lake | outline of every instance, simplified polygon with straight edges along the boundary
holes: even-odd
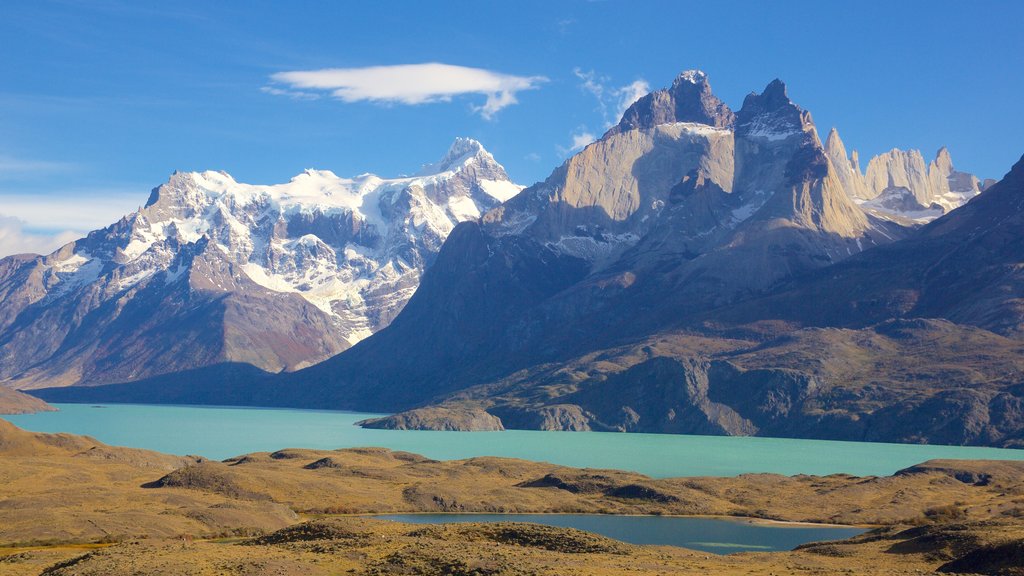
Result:
[[[736,520],[683,517],[587,515],[568,514],[412,514],[408,515],[382,515],[375,518],[411,523],[502,522],[525,522],[580,529],[632,544],[671,545],[720,554],[749,551],[762,552],[791,550],[800,545],[810,542],[846,539],[866,532],[861,528],[773,524],[757,524]]]
[[[2,417],[25,429],[43,432],[66,432],[92,436],[108,444],[150,449],[175,454],[195,454],[218,460],[251,452],[296,448],[331,449],[362,446],[377,446],[418,453],[434,459],[457,459],[478,456],[500,456],[550,462],[568,466],[632,470],[655,477],[692,476],[730,476],[754,472],[769,472],[789,475],[847,473],[857,475],[887,475],[914,464],[935,458],[1024,460],[1024,450],[765,438],[589,432],[552,432],[530,431],[470,432],[367,430],[353,425],[359,420],[380,415],[350,412],[251,408],[108,404],[98,407],[85,404],[56,404],[57,412]]]

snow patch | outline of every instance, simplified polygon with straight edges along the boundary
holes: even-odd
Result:
[[[492,180],[482,179],[479,183],[485,193],[501,202],[505,202],[515,196],[526,187],[504,180]]]

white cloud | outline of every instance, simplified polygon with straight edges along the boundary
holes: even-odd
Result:
[[[596,140],[596,136],[584,127],[579,127],[571,136],[571,143],[568,147],[556,146],[556,148],[561,155],[565,156],[583,149],[585,147]]]
[[[584,71],[578,67],[573,70],[574,75],[581,80],[580,88],[594,97],[597,103],[597,109],[600,113],[605,129],[610,128],[616,124],[630,105],[650,91],[649,84],[643,79],[638,79],[631,83],[617,88],[609,86],[610,81],[609,77],[599,75],[593,71]],[[614,116],[609,113],[610,107],[614,107]]]
[[[573,70],[574,75],[581,80],[580,88],[589,93],[596,99],[598,106],[598,110],[601,114],[604,123],[610,126],[605,95],[605,84],[609,79],[605,77],[600,77],[593,71],[583,71],[578,67]]]
[[[25,230],[25,221],[10,216],[0,215],[0,258],[14,254],[27,253],[48,254],[67,243],[85,236],[82,232],[69,230],[52,233],[33,233]]]
[[[548,79],[541,76],[516,76],[483,69],[438,63],[363,67],[359,68],[335,68],[305,71],[292,71],[276,73],[271,77],[274,82],[288,86],[288,90],[272,87],[264,92],[276,94],[273,90],[289,93],[314,94],[319,90],[345,102],[369,101],[382,103],[419,104],[451,101],[453,97],[473,94],[487,96],[484,105],[473,106],[473,110],[488,119],[505,107],[517,103],[516,94],[520,91],[534,89]]]
[[[649,84],[644,79],[638,79],[631,83],[616,90],[615,94],[619,99],[617,117],[621,119],[622,116],[629,107],[643,96],[650,92]]]
[[[589,144],[595,141],[596,139],[595,135],[589,132],[584,131],[573,135],[572,138],[572,145],[570,149],[572,151],[580,150]]]

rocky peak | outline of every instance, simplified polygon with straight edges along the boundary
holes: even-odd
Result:
[[[670,88],[657,90],[646,95],[635,102],[627,109],[618,125],[609,130],[606,136],[636,129],[647,129],[660,125],[681,122],[692,122],[722,128],[732,126],[735,119],[734,115],[727,105],[713,94],[706,73],[695,70],[688,70],[679,74],[673,82]]]
[[[848,155],[845,146],[838,133],[837,129],[833,127],[826,138],[825,147],[825,153],[832,165],[837,176],[848,196],[855,199],[866,199],[870,197],[864,184],[863,178],[859,169],[859,161],[855,150],[851,159]]]
[[[815,253],[833,259],[853,253],[853,246],[845,240],[861,237],[870,226],[861,210],[850,199],[835,164],[839,164],[845,176],[854,176],[844,146],[837,132],[830,133],[828,148],[835,157],[834,162],[819,140],[810,114],[789,99],[784,82],[777,79],[769,83],[761,94],[752,94],[746,97],[742,109],[737,113],[736,142],[737,177],[734,187],[748,202],[765,193],[772,194],[759,214],[769,220],[785,220],[803,229],[827,233],[825,239],[808,246],[808,253]],[[761,226],[756,220],[751,226]]]
[[[870,160],[864,175],[865,197],[873,202],[878,198],[880,207],[888,201],[890,197],[911,195],[922,209],[915,219],[927,221],[962,205],[982,190],[981,183],[974,175],[954,170],[950,152],[943,146],[937,151],[935,159],[927,163],[920,151],[893,149]]]
[[[196,217],[201,214],[214,197],[220,197],[220,191],[238,184],[228,173],[222,171],[190,172],[175,171],[164,184],[152,190],[148,200],[142,211],[153,222]]]
[[[684,82],[697,85],[708,85],[708,78],[706,73],[700,70],[687,70],[680,73],[675,79],[672,84],[673,88]]]
[[[950,153],[947,147],[943,146],[937,151],[935,159],[931,165],[947,173],[952,172],[953,168],[953,165]]]
[[[842,157],[847,159],[847,164],[850,164],[844,142],[842,140],[836,128],[832,127],[827,135],[825,143],[825,152],[831,156]]]
[[[436,163],[424,165],[418,173],[417,176],[426,176],[448,172],[454,172],[470,164],[476,165],[477,169],[483,169],[500,172],[503,178],[507,179],[504,169],[484,147],[480,142],[472,138],[456,137],[444,156]]]
[[[782,140],[813,129],[813,122],[809,112],[805,111],[790,100],[784,83],[778,78],[769,83],[761,94],[751,93],[744,100],[743,106],[736,116],[736,137],[756,138],[772,141]]]

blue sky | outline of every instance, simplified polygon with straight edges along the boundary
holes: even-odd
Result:
[[[627,99],[643,86],[664,87],[683,69],[700,68],[708,73],[715,92],[737,110],[744,96],[778,77],[787,82],[792,99],[812,112],[822,135],[833,125],[863,159],[893,147],[921,149],[928,158],[947,144],[958,168],[997,178],[1024,152],[1024,34],[1024,3],[1015,1],[785,2],[526,1],[376,2],[175,2],[6,0],[0,12],[0,254],[22,247],[48,247],[136,208],[174,170],[225,170],[242,182],[281,183],[309,166],[348,176],[370,171],[386,176],[410,173],[441,156],[456,135],[479,138],[520,184],[541,180],[589,135],[600,136]],[[391,67],[426,63],[446,65],[432,69]]]

